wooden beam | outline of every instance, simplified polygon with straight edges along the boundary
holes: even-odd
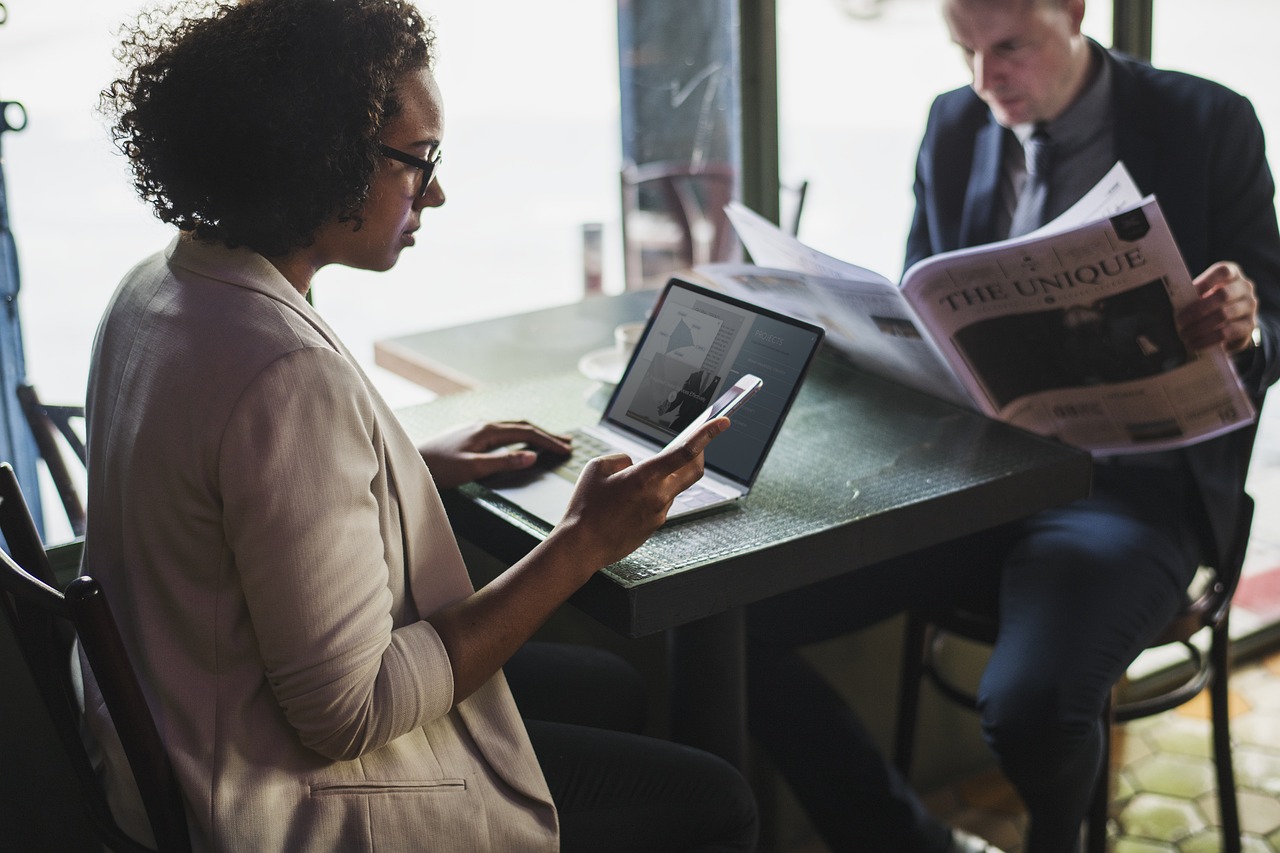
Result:
[[[1150,61],[1152,57],[1152,34],[1153,0],[1113,0],[1113,44],[1116,49],[1138,58]]]
[[[742,202],[776,224],[780,220],[779,186],[778,99],[776,0],[739,0],[739,54],[741,102]]]

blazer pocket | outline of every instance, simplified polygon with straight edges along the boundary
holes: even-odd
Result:
[[[306,821],[323,844],[298,844],[296,849],[317,849],[340,850],[344,853],[398,853],[405,850],[438,851],[442,853],[490,850],[487,806],[484,797],[467,778],[445,778],[430,780],[362,780],[311,784]]]
[[[360,782],[313,783],[310,787],[311,797],[338,796],[367,796],[383,794],[441,793],[465,793],[467,786],[465,778],[444,778],[444,779],[421,781],[387,781],[371,780]]]

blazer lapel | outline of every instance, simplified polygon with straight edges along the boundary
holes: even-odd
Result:
[[[1112,69],[1113,89],[1112,115],[1126,119],[1115,121],[1116,158],[1124,163],[1142,193],[1154,193],[1156,185],[1156,171],[1158,160],[1155,148],[1159,136],[1155,118],[1150,111],[1150,99],[1140,98],[1136,80],[1126,64],[1107,54]]]
[[[998,202],[1000,170],[1004,128],[992,120],[980,130],[976,137],[960,230],[960,246],[971,246],[990,242],[998,238],[994,233],[995,206]]]
[[[531,800],[548,804],[553,803],[544,775],[528,738],[527,731],[507,685],[504,673],[500,670],[474,693],[455,706],[457,712],[492,767],[516,790]]]

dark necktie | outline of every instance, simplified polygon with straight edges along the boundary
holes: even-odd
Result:
[[[1045,222],[1046,203],[1049,191],[1053,149],[1052,141],[1043,125],[1038,125],[1023,147],[1026,162],[1027,178],[1017,200],[1010,229],[1010,237],[1022,235],[1039,227]]]

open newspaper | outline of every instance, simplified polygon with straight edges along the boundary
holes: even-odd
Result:
[[[697,268],[712,284],[737,295],[824,325],[829,343],[867,371],[1101,455],[1167,450],[1207,439],[1251,422],[1255,414],[1229,358],[1219,347],[1192,353],[1181,343],[1175,319],[1178,311],[1197,297],[1192,280],[1154,196],[1142,199],[1123,165],[1119,163],[1087,196],[1057,219],[1029,235],[931,257],[907,269],[900,286],[881,275],[813,250],[745,207],[733,202],[727,212],[755,265],[708,264]]]

